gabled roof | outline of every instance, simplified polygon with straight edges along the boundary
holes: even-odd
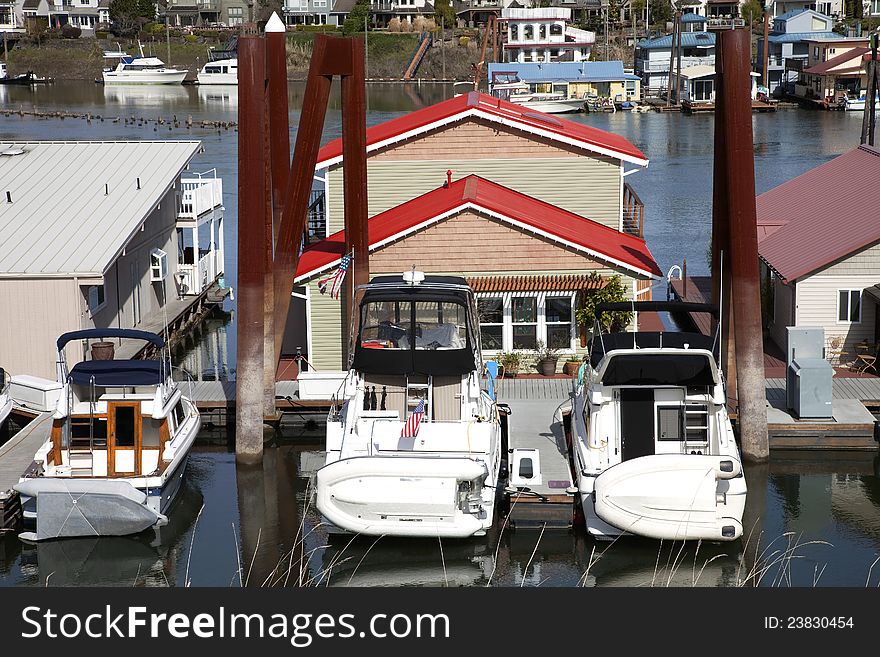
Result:
[[[687,24],[690,23],[707,23],[707,18],[693,12],[689,12],[681,15],[681,23]]]
[[[470,92],[439,103],[414,111],[367,129],[367,149],[368,153],[425,133],[440,127],[475,117],[599,154],[608,156],[641,166],[647,166],[648,161],[645,155],[624,137],[583,124],[533,110],[479,92]],[[334,139],[319,150],[316,168],[324,168],[342,162],[342,139]]]
[[[35,276],[102,276],[163,198],[200,147],[199,141],[177,141],[71,142],[0,142],[0,180],[13,201],[0,204],[0,277],[24,275]]]
[[[758,196],[756,206],[759,229],[759,256],[787,282],[803,277],[880,240],[880,206],[866,198],[866,182],[880,179],[880,149],[862,145]],[[865,198],[854,210],[853,199]]]
[[[643,239],[616,230],[475,175],[468,175],[446,186],[440,187],[370,218],[368,224],[369,242],[371,251],[403,238],[417,231],[464,210],[471,210],[580,252],[588,256],[643,276],[660,277],[662,273]],[[306,248],[300,256],[295,279],[299,281],[308,279],[335,266],[340,260],[345,247],[345,233],[344,229]]]
[[[833,18],[814,10],[800,8],[802,9],[793,9],[772,19],[775,21],[787,21],[795,17],[806,13],[817,16],[830,21]]]
[[[848,67],[853,69],[862,67],[862,56],[871,50],[868,48],[859,48],[851,49],[826,61],[804,70],[805,73],[824,75],[832,69],[853,60],[857,60],[853,65]]]
[[[682,32],[681,37],[682,47],[715,47],[715,34],[712,32]],[[672,45],[672,35],[662,36],[643,40],[638,43],[637,47],[644,50],[659,49],[671,49]]]

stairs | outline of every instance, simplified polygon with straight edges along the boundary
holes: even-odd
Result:
[[[429,31],[421,34],[418,44],[408,65],[403,75],[403,80],[411,80],[416,72],[426,53],[432,42],[432,35]]]

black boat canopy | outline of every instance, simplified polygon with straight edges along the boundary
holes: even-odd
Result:
[[[160,349],[165,345],[164,339],[155,333],[132,329],[108,328],[96,328],[94,329],[86,329],[65,333],[58,338],[57,345],[59,351],[63,349],[66,344],[73,340],[103,338],[106,337],[135,339],[150,342]]]
[[[72,384],[87,386],[93,384],[97,387],[107,388],[137,386],[154,386],[163,383],[163,375],[167,375],[170,371],[170,365],[166,363],[164,369],[162,361],[154,360],[94,360],[80,362],[72,368],[67,378]]]

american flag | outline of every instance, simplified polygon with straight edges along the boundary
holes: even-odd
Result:
[[[346,272],[351,262],[352,258],[351,254],[346,254],[341,259],[340,263],[335,271],[331,274],[318,282],[318,287],[321,294],[326,294],[328,286],[330,296],[338,299]]]
[[[401,432],[401,438],[413,438],[417,436],[419,429],[421,420],[424,413],[425,400],[420,398],[419,402],[405,423]]]

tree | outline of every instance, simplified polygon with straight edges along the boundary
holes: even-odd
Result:
[[[621,279],[620,275],[613,275],[604,280],[595,270],[588,276],[591,283],[590,288],[580,292],[575,311],[576,319],[580,327],[588,332],[592,330],[597,319],[595,311],[597,306],[602,303],[627,301],[627,290]],[[605,331],[617,331],[627,326],[632,319],[632,312],[614,312],[612,313],[603,313],[599,320],[600,328]]]
[[[609,0],[607,8],[608,16],[608,20],[610,24],[617,23],[620,19],[620,5],[618,0]]]
[[[450,0],[436,0],[435,5],[435,20],[437,25],[441,25],[441,18],[446,28],[455,27],[456,15],[454,8],[450,5]]]
[[[660,24],[664,25],[673,19],[673,9],[670,0],[649,0],[649,11],[652,24]]]
[[[366,25],[371,22],[371,18],[370,4],[369,0],[358,0],[344,21],[342,30],[344,35],[349,35],[366,30]]]
[[[760,21],[763,21],[763,15],[764,9],[760,0],[745,0],[741,6],[740,10],[740,14],[742,18],[749,20],[750,24]]]
[[[155,19],[155,6],[151,0],[111,0],[109,11],[114,33],[121,36],[133,35],[139,31],[143,25]]]

